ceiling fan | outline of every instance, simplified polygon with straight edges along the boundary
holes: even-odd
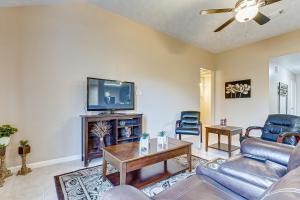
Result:
[[[214,32],[218,32],[222,30],[234,21],[243,22],[247,22],[251,20],[253,20],[259,24],[259,25],[263,25],[270,21],[270,19],[259,11],[259,8],[262,7],[278,2],[283,0],[238,0],[235,6],[235,8],[212,9],[207,10],[203,10],[199,13],[202,15],[214,14],[221,13],[228,13],[232,12],[236,15],[230,19],[214,31]]]

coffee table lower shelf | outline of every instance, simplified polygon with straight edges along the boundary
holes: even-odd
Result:
[[[161,162],[150,166],[145,167],[141,169],[137,170],[127,173],[126,178],[126,184],[131,185],[139,189],[144,188],[144,187],[168,178],[179,173],[186,171],[188,168],[171,159],[167,161],[167,165],[165,170],[164,163],[165,162]],[[119,171],[115,173],[109,174],[106,176],[109,181],[115,186],[119,185],[120,181],[120,176]]]
[[[222,151],[229,152],[228,144],[222,143],[219,144],[217,143],[207,146],[210,148],[217,149]],[[232,145],[231,146],[231,151],[234,151],[240,149],[240,147]]]

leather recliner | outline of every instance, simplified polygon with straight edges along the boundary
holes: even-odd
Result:
[[[240,140],[242,141],[243,139],[251,137],[250,136],[250,132],[254,130],[259,130],[262,132],[261,139],[265,140],[270,141],[288,144],[292,145],[296,145],[300,137],[300,118],[299,116],[280,114],[271,114],[273,115],[269,115],[263,127],[257,126],[251,126],[246,129],[246,131],[245,135],[241,136]]]
[[[196,174],[176,184],[167,190],[166,190],[151,198],[157,200],[247,200],[293,200],[300,199],[300,143],[295,148],[291,146],[277,143],[260,140],[252,138],[244,141],[241,146],[241,155],[232,158],[219,164],[210,162],[205,165],[201,165],[196,169]],[[130,186],[119,186],[104,194],[103,200],[151,200],[145,195],[140,191]]]
[[[182,112],[181,113],[181,119],[176,121],[176,127],[175,131],[176,135],[179,135],[179,139],[181,140],[181,135],[193,135],[200,136],[200,141],[202,144],[202,124],[200,120],[200,112],[196,111],[184,111]]]

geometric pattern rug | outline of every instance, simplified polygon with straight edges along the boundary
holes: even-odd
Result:
[[[114,187],[107,178],[106,182],[102,180],[102,166],[100,165],[98,166],[86,168],[60,175],[54,177],[58,199],[61,200],[101,200],[104,193],[108,191]],[[167,189],[176,183],[191,176],[195,174],[195,170],[198,165],[202,165],[208,162],[207,160],[194,156],[192,156],[192,172],[184,172],[170,177],[166,179],[161,181],[145,187],[141,191],[145,193],[147,196],[152,197],[163,191]],[[187,165],[187,161],[186,156],[181,156],[173,159],[180,164]],[[109,174],[118,171],[114,168],[108,164],[107,169]]]

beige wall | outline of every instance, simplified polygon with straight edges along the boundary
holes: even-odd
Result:
[[[7,121],[14,121],[16,120],[18,108],[16,107],[17,103],[17,88],[18,90],[17,81],[18,57],[19,50],[18,45],[19,45],[18,34],[18,24],[17,17],[18,19],[17,9],[5,9],[0,12],[0,71],[0,82],[1,80],[0,89],[1,94],[0,99],[0,109],[1,113],[0,117],[0,121],[5,123]]]
[[[282,55],[293,53],[300,52],[300,31],[296,31],[291,33],[286,34],[263,41],[229,51],[216,55],[216,64],[217,68],[216,75],[216,122],[222,117],[227,117],[230,124],[246,127],[250,125],[262,125],[269,113],[269,62],[270,58]],[[224,82],[243,79],[248,79],[248,78],[252,79],[252,97],[248,99],[229,99],[225,100],[224,93]]]
[[[10,8],[5,9],[0,9],[0,114],[0,124],[12,123],[18,125],[19,119],[20,110],[19,91],[19,34],[18,13],[18,9]],[[14,148],[8,148],[7,157],[11,158],[15,158],[17,151],[16,147]]]
[[[157,131],[164,129],[172,130],[180,111],[187,109],[199,110],[199,73],[200,67],[213,67],[213,55],[128,20],[122,17],[114,15],[95,6],[87,5],[74,5],[72,6],[40,6],[19,8],[15,10],[5,9],[0,9],[1,29],[6,32],[4,36],[0,35],[1,40],[5,40],[11,51],[0,63],[6,75],[1,81],[1,88],[12,91],[5,98],[1,97],[1,108],[11,106],[9,110],[11,117],[1,117],[1,123],[5,120],[16,125],[20,130],[13,138],[9,148],[8,165],[12,166],[21,163],[16,151],[16,144],[19,139],[28,139],[32,146],[32,152],[29,158],[29,162],[34,162],[81,154],[81,133],[80,114],[85,114],[86,76],[132,81],[136,83],[138,93],[137,98],[136,111],[145,115],[145,130],[155,136]],[[12,89],[7,88],[5,84],[11,84]],[[6,48],[1,46],[1,52],[5,52]],[[6,23],[2,17],[10,21]]]

